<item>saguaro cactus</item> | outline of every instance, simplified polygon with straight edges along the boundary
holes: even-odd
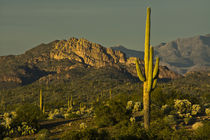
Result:
[[[42,88],[40,91],[40,110],[43,111],[43,101]]]
[[[144,85],[143,92],[143,99],[144,117],[144,127],[145,129],[149,129],[150,121],[150,95],[152,90],[156,87],[159,70],[159,58],[156,59],[156,63],[154,69],[153,66],[153,48],[154,47],[150,46],[150,17],[151,9],[149,8],[147,8],[146,28],[145,31],[145,44],[144,63],[144,71],[145,69],[144,75],[141,71],[139,64],[139,60],[137,58],[136,61],[136,66],[137,74],[139,78],[143,83],[144,81],[143,87]]]
[[[70,99],[68,96],[68,110],[72,110],[73,106],[73,101],[72,94]]]

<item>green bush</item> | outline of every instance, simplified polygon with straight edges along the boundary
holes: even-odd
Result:
[[[71,131],[64,133],[63,137],[62,135],[62,140],[105,140],[110,139],[110,138],[108,134],[105,130],[100,131],[96,129],[84,129],[86,130],[78,131]]]
[[[96,118],[95,120],[97,125],[99,126],[97,127],[101,127],[113,125],[115,124],[115,120],[112,114],[111,115],[111,110],[108,106],[100,105],[98,106],[97,106],[95,110]]]
[[[193,104],[195,105],[192,105],[192,110],[191,114],[193,115],[197,115],[201,113],[201,106],[197,104]]]
[[[13,121],[13,125],[17,126],[22,124],[22,122],[26,122],[28,124],[26,125],[32,126],[32,127],[37,129],[38,127],[39,129],[38,121],[43,119],[45,118],[44,114],[40,111],[39,107],[32,104],[27,104],[23,105],[17,108],[16,111],[17,116],[15,117]]]
[[[166,95],[165,97],[165,95],[160,87],[158,87],[156,88],[155,89],[152,93],[151,91],[151,103],[156,105],[160,107],[165,104],[166,104],[167,99],[168,100]]]
[[[150,139],[171,139],[172,134],[173,130],[168,123],[165,123],[165,121],[161,119],[158,119],[152,122],[151,123],[150,129],[148,133]]]
[[[82,117],[81,116],[77,114],[73,113],[66,113],[68,114],[64,114],[64,117],[67,119],[74,119]]]
[[[186,130],[187,129],[181,128],[179,129],[174,131],[171,136],[171,139],[176,140],[189,140],[193,139],[193,136],[191,132]]]
[[[22,122],[21,126],[16,127],[18,128],[17,131],[18,129],[18,134],[19,132],[22,136],[26,135],[30,135],[33,134],[38,130],[33,127],[29,125],[25,122]]]
[[[178,112],[179,113],[183,114],[184,113],[191,113],[191,108],[192,106],[191,101],[190,103],[187,99],[181,100],[177,100],[179,99],[173,101],[176,103],[174,103],[174,107]]]
[[[96,117],[95,121],[96,119],[96,124],[100,127],[108,126],[113,125],[121,121],[125,120],[129,120],[130,114],[126,109],[126,106],[120,102],[112,101],[108,104],[110,105],[102,105],[102,104],[96,107],[95,112]]]
[[[116,140],[136,140],[140,139],[145,140],[149,139],[149,137],[146,131],[145,130],[140,124],[136,123],[134,124],[126,125],[122,125],[120,126],[122,127],[118,128],[118,132],[116,136],[115,137]]]
[[[162,118],[164,117],[164,113],[159,106],[154,105],[156,104],[151,104],[151,113],[150,111],[151,119],[152,121],[157,119]]]
[[[176,122],[176,117],[173,115],[169,115],[164,117],[164,122],[170,125],[174,125],[178,122]]]
[[[48,129],[41,129],[38,133],[36,139],[37,140],[48,140],[50,135],[50,133]]]

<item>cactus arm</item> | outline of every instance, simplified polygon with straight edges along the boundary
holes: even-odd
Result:
[[[153,79],[156,79],[158,77],[159,71],[159,56],[158,58],[157,56],[156,61],[153,73]]]
[[[43,113],[45,113],[45,104],[43,107]]]
[[[139,66],[139,64],[136,58],[136,66],[137,74],[140,80],[143,82],[145,81],[145,77],[143,75]]]
[[[150,54],[149,65],[148,78],[148,84],[147,91],[150,92],[152,87],[153,78],[152,74],[153,66],[153,48],[151,45],[150,50]]]
[[[151,10],[148,6],[147,11],[146,25],[145,34],[145,54],[144,58],[145,62],[144,61],[145,65],[145,74],[147,80],[148,75],[149,59],[148,61],[149,57],[149,53],[150,41],[150,16]]]
[[[157,82],[157,78],[153,80],[152,90],[154,90],[156,88]]]

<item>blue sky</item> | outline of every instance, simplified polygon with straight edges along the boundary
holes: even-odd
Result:
[[[151,44],[155,46],[162,42],[167,42],[178,38],[209,34],[210,32],[210,0],[0,0],[0,55],[17,54],[23,53],[27,50],[36,46],[42,43],[47,43],[57,39],[67,39],[71,37],[81,38],[82,37],[94,42],[99,43],[106,47],[118,45],[122,45],[130,49],[143,50],[144,42],[144,33],[146,13],[146,9],[149,5],[152,10],[152,17]]]

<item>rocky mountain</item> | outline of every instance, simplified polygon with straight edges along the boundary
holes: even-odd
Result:
[[[210,34],[206,34],[208,35],[200,36],[202,35],[189,38],[184,38],[175,40],[168,43],[162,43],[156,46],[155,48],[155,52],[156,56],[159,56],[161,61],[161,65],[167,66],[170,69],[176,72],[183,74],[192,71],[209,70],[210,68]],[[112,47],[112,49],[115,49],[120,50],[129,56],[136,56],[136,54],[139,54],[140,58],[142,58],[142,52],[134,51],[136,50],[131,50],[127,51],[126,49],[117,47]]]
[[[91,73],[99,71],[102,76],[104,72],[107,76],[119,78],[120,77],[124,77],[124,80],[134,80],[138,79],[136,75],[135,64],[135,57],[131,57],[127,58],[123,52],[109,48],[106,48],[100,45],[89,41],[85,39],[70,38],[69,40],[56,40],[47,44],[41,44],[34,48],[25,52],[25,53],[20,55],[0,56],[0,87],[15,87],[21,85],[25,85],[37,82],[41,83],[46,82],[54,83],[64,81],[62,82],[68,81],[73,79],[75,80]],[[159,78],[164,79],[171,79],[181,76],[171,71],[166,67],[160,67],[160,74]],[[107,71],[112,71],[113,73],[108,74]],[[119,75],[117,77],[113,75],[113,74]],[[142,60],[140,64],[143,64]],[[101,70],[104,69],[105,71]]]

